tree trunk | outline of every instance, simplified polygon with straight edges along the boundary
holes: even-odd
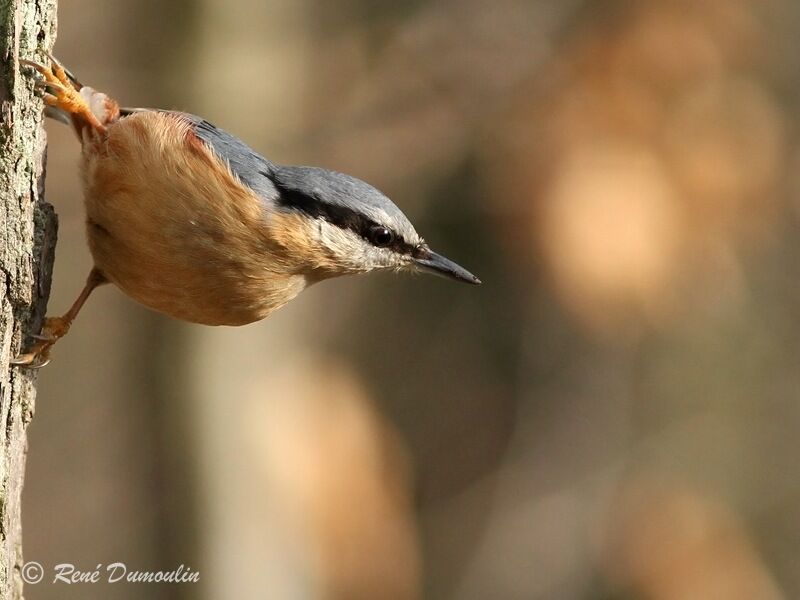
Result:
[[[50,49],[55,37],[55,0],[11,0],[0,4],[0,49],[2,56],[0,67],[0,451],[0,600],[22,598],[21,502],[26,450],[26,428],[33,415],[35,392],[35,371],[10,366],[8,361],[20,351],[27,332],[38,331],[48,297],[56,236],[56,219],[52,209],[43,199],[45,136],[42,126],[42,102],[33,96],[31,83],[19,73],[19,57],[42,59],[38,51]],[[28,575],[32,577],[37,573],[34,568]]]

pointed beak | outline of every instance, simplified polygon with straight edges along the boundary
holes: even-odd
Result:
[[[476,285],[481,284],[481,280],[465,269],[447,258],[434,252],[424,247],[414,259],[416,265],[422,270],[454,280]]]

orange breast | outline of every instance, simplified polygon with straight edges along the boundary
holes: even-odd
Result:
[[[240,183],[191,130],[191,124],[176,114],[153,112],[135,113],[110,125],[105,143],[84,144],[83,167],[89,243],[96,265],[106,277],[134,299],[151,308],[183,320],[212,325],[239,325],[259,320],[297,295],[306,284],[306,277],[276,254],[277,246],[269,231],[272,217],[259,197]]]

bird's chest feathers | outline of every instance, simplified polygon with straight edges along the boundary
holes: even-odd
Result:
[[[271,239],[272,231],[262,200],[237,180],[179,118],[161,113],[140,113],[121,120],[108,129],[108,138],[103,145],[84,146],[84,176],[90,246],[98,268],[112,281],[144,305],[186,320],[211,324],[238,324],[258,320],[293,298],[305,286],[305,279],[297,270],[298,258],[283,252],[283,243]]]

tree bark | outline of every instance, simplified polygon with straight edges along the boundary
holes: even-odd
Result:
[[[21,502],[26,450],[26,429],[33,415],[36,371],[10,366],[9,361],[19,352],[27,334],[40,328],[49,292],[56,237],[56,220],[52,207],[43,201],[45,145],[43,126],[42,102],[34,96],[29,78],[19,75],[19,57],[42,59],[40,51],[50,49],[55,38],[56,24],[56,0],[0,0],[0,152],[0,600],[22,598]]]

